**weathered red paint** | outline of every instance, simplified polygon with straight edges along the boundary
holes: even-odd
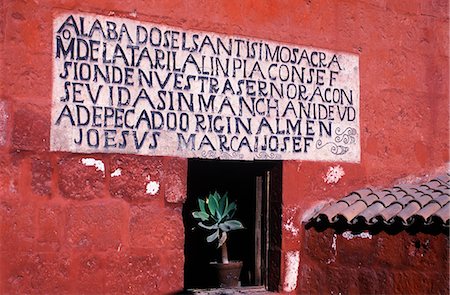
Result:
[[[318,293],[391,294],[445,294],[449,292],[448,285],[448,273],[444,271],[448,266],[448,237],[444,235],[417,234],[413,235],[403,232],[393,235],[383,232],[375,235],[346,237],[330,229],[323,232],[309,230],[302,232],[301,263],[299,272],[297,292],[302,294],[309,293]]]
[[[447,271],[448,257],[444,248],[445,238],[441,236],[435,238],[380,234],[371,240],[346,240],[338,237],[337,255],[331,251],[332,233],[305,232],[301,222],[308,214],[307,210],[322,201],[340,197],[352,190],[367,186],[384,187],[399,181],[410,181],[441,171],[448,160],[449,27],[448,0],[425,1],[351,1],[255,1],[224,0],[220,1],[83,1],[73,0],[17,1],[0,1],[0,165],[1,293],[165,293],[183,289],[184,239],[181,210],[186,193],[187,161],[183,159],[122,155],[79,155],[49,152],[50,114],[52,83],[51,61],[52,27],[54,16],[69,11],[111,15],[191,29],[239,35],[355,53],[360,56],[361,130],[361,164],[341,164],[346,174],[336,185],[323,182],[327,169],[337,163],[286,161],[283,165],[283,226],[283,251],[301,251],[297,289],[298,293],[321,292],[407,293],[424,291],[448,293],[448,278],[441,275]],[[421,254],[410,244],[415,237],[421,241],[431,238],[432,248]],[[104,161],[105,172],[83,165],[80,159],[89,157]],[[154,196],[145,195],[147,176],[160,183],[160,191]],[[123,177],[116,179],[110,175],[119,167],[123,169]],[[281,270],[281,289],[285,276],[285,261],[283,256]],[[334,264],[325,264],[334,257]]]

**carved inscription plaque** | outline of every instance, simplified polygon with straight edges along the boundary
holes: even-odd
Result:
[[[251,38],[188,30],[126,19],[85,14],[65,14],[55,19],[53,41],[53,84],[51,138],[51,150],[87,153],[122,153],[245,160],[262,159],[296,159],[303,160],[360,162],[359,101],[359,60],[357,55]]]

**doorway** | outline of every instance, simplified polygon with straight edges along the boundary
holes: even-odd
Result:
[[[190,212],[198,210],[198,197],[203,198],[216,191],[222,194],[228,192],[229,202],[236,201],[237,209],[234,219],[240,220],[246,229],[231,232],[227,241],[229,259],[243,261],[243,267],[241,272],[240,281],[242,286],[264,286],[269,290],[277,290],[279,282],[279,266],[281,238],[281,161],[235,161],[190,159],[188,166],[188,196],[183,208],[183,217],[185,228],[185,268],[184,277],[186,289],[213,287],[212,280],[208,266],[210,261],[220,261],[220,251],[216,248],[217,244],[206,243],[207,233],[196,227],[196,222]]]

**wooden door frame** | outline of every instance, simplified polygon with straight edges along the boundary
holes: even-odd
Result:
[[[270,291],[278,291],[280,282],[281,250],[281,214],[282,210],[281,205],[282,181],[282,161],[255,161],[248,163],[256,179],[256,193],[253,197],[256,203],[255,208],[256,212],[260,211],[260,214],[255,214],[255,223],[254,266],[253,273],[255,278],[251,278],[251,283],[256,286],[263,286]],[[248,162],[242,162],[244,166]],[[193,159],[188,162],[196,161]],[[198,161],[205,161],[200,159]]]

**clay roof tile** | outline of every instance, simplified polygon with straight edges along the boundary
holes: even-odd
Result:
[[[445,185],[450,186],[450,174],[445,174],[447,175],[442,175],[435,178],[435,180],[440,182],[440,183]]]
[[[354,223],[361,221],[365,222],[369,224],[373,224],[372,220],[375,216],[377,214],[381,211],[386,207],[382,202],[378,201],[376,202],[375,202],[370,206],[354,218]]]
[[[432,191],[436,192],[440,192],[445,194],[446,193],[448,194],[449,189],[448,187],[444,185],[441,185],[439,186],[433,189],[435,190]]]
[[[395,217],[396,218],[401,221],[404,225],[409,225],[412,223],[408,222],[408,219],[421,209],[420,203],[413,201],[409,203],[408,204],[408,205],[399,212]]]
[[[353,204],[355,202],[361,198],[360,194],[356,192],[352,192],[352,193],[345,197],[339,201],[337,202],[343,202],[347,204],[349,206]]]
[[[446,175],[433,179],[423,184],[402,184],[389,189],[380,190],[364,189],[355,191],[328,207],[324,208],[315,216],[316,220],[326,219],[330,222],[336,222],[340,220],[353,224],[361,222],[369,225],[379,222],[391,224],[399,220],[404,226],[409,226],[417,221],[421,221],[425,226],[434,223],[438,223],[444,226],[449,226],[450,211],[450,178],[447,173]]]
[[[446,194],[439,194],[438,196],[433,198],[429,203],[436,202],[441,206],[443,206],[450,201],[450,195]]]
[[[397,199],[399,199],[407,195],[408,195],[408,193],[402,190],[397,190],[393,189],[392,191],[391,189],[391,194],[395,195]]]
[[[327,222],[332,222],[333,219],[336,215],[338,213],[344,209],[348,207],[348,204],[344,202],[338,202],[320,211],[317,215],[318,222],[319,221],[325,220]]]
[[[358,200],[357,202],[341,211],[341,212],[337,214],[337,218],[342,217],[346,219],[348,221],[350,221],[356,216],[360,213],[367,208],[367,204],[362,200]]]
[[[375,203],[379,202],[383,204],[386,207],[390,205],[392,203],[398,199],[396,195],[392,194],[389,194],[376,201],[375,202]]]
[[[448,203],[434,214],[433,214],[432,218],[436,219],[440,219],[440,220],[444,225],[448,227],[449,226],[450,212],[450,202]]]
[[[365,189],[358,190],[354,192],[351,193],[354,193],[360,196],[360,198],[363,198],[372,193],[373,193],[373,190],[369,188],[363,188]]]
[[[392,202],[394,203],[380,212],[375,216],[376,219],[386,222],[394,217],[403,209],[403,205],[397,202]],[[374,222],[374,220],[371,221]]]
[[[391,195],[391,196],[393,195],[391,190],[388,190],[387,189],[383,190],[374,192],[373,193],[377,195],[379,199],[381,199],[387,196]]]
[[[416,214],[409,218],[408,223],[411,223],[417,220],[419,220],[423,223],[430,219],[428,218],[433,215],[435,213],[442,208],[437,202],[433,202],[435,203],[430,203],[428,204],[416,213]]]
[[[441,182],[435,179],[432,180],[428,182],[423,184],[422,186],[425,186],[432,190],[437,187],[441,185]]]

